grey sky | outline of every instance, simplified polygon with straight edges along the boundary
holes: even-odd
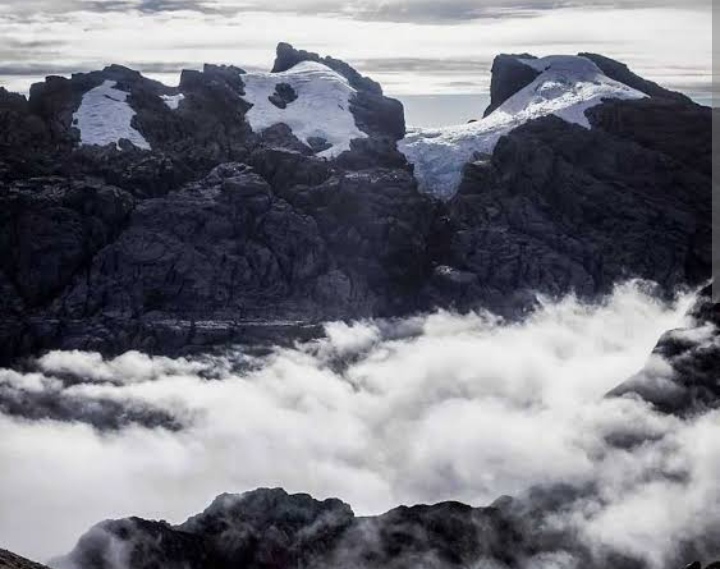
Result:
[[[688,0],[679,7],[668,0],[442,0],[298,0],[273,3],[257,0],[4,0],[0,6],[0,85],[22,92],[45,75],[89,70],[111,63],[127,64],[166,82],[175,83],[182,67],[199,67],[205,62],[232,63],[247,68],[268,68],[272,63],[274,46],[280,41],[343,58],[382,82],[390,94],[481,93],[487,91],[492,60],[497,53],[525,51],[540,55],[595,51],[626,61],[637,71],[664,84],[705,91],[711,76],[711,5],[709,0]]]

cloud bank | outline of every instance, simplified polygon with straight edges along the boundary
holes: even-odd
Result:
[[[347,60],[382,83],[391,95],[488,92],[492,59],[500,52],[533,52],[539,55],[593,51],[624,60],[642,75],[665,84],[690,89],[708,89],[711,75],[712,26],[703,2],[672,6],[662,0],[650,2],[546,2],[453,0],[449,2],[406,0],[341,2],[314,0],[269,4],[254,1],[141,0],[11,0],[0,5],[0,86],[26,92],[32,82],[42,80],[45,74],[98,69],[109,63],[125,64],[175,85],[182,67],[197,68],[206,62],[235,64],[247,68],[270,68],[278,41]]]
[[[361,20],[432,24],[459,22],[475,19],[535,16],[541,12],[563,8],[598,8],[633,9],[674,8],[678,4],[669,0],[500,0],[447,0],[443,2],[428,0],[298,0],[272,5],[256,0],[5,0],[3,12],[18,15],[40,13],[48,15],[72,12],[122,12],[163,13],[185,11],[204,13],[219,13],[229,15],[248,12],[268,12],[310,15],[321,14],[338,16]],[[710,12],[712,8],[711,0],[688,0],[682,4],[688,9]]]
[[[273,486],[346,500],[360,514],[380,513],[399,504],[430,503],[452,499],[483,507],[503,495],[520,495],[538,485],[568,484],[596,489],[557,520],[594,544],[642,557],[658,569],[686,542],[696,545],[719,526],[720,413],[713,413],[687,422],[657,414],[639,400],[606,400],[603,395],[642,368],[659,335],[681,323],[690,298],[666,306],[632,285],[621,287],[603,306],[585,306],[572,299],[546,306],[524,324],[507,325],[486,314],[456,315],[444,312],[405,320],[328,324],[323,339],[258,357],[234,349],[221,357],[174,360],[130,353],[110,361],[89,353],[55,352],[44,357],[28,372],[0,371],[0,384],[7,393],[50,393],[73,401],[68,415],[24,418],[18,414],[0,414],[0,532],[5,546],[42,560],[69,551],[83,531],[103,519],[135,515],[178,522],[203,509],[216,494]],[[99,426],[88,419],[83,407],[112,402],[141,418]],[[178,429],[142,421],[143,413],[173,417]]]

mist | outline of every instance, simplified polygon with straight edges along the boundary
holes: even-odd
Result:
[[[85,352],[53,352],[35,361],[26,372],[0,370],[1,413],[0,418],[0,542],[19,553],[42,561],[69,551],[82,533],[101,520],[132,515],[178,523],[205,508],[217,494],[273,486],[347,501],[359,515],[379,514],[398,505],[455,500],[484,507],[503,495],[520,496],[532,488],[560,483],[595,489],[554,522],[568,527],[593,546],[612,549],[645,559],[650,566],[661,569],[683,542],[700,542],[720,528],[720,414],[716,412],[685,420],[656,413],[648,404],[633,398],[607,399],[606,393],[642,369],[661,333],[682,325],[693,295],[684,295],[669,303],[657,299],[640,282],[621,286],[602,304],[587,305],[573,298],[543,305],[523,323],[510,324],[485,313],[456,314],[445,312],[399,320],[326,324],[324,338],[259,357],[236,347],[223,355],[171,359],[130,352],[112,360]],[[6,403],[47,396],[61,403],[29,418]],[[664,363],[656,357],[651,362],[662,374]]]

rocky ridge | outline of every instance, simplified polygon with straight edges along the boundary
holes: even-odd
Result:
[[[484,307],[514,318],[532,306],[535,293],[558,296],[572,292],[594,300],[625,278],[644,278],[658,283],[663,291],[700,284],[710,277],[710,110],[638,77],[618,62],[587,54],[608,76],[648,95],[644,100],[607,101],[588,111],[589,130],[549,115],[517,128],[501,139],[492,155],[475,156],[464,168],[458,193],[447,202],[420,191],[412,168],[396,144],[405,134],[402,104],[384,96],[379,85],[342,62],[280,44],[274,70],[280,74],[302,61],[328,67],[354,90],[348,111],[364,137],[351,140],[348,150],[330,159],[319,157],[326,146],[320,136],[303,142],[282,122],[255,133],[249,124],[245,72],[237,67],[208,65],[201,71],[184,71],[178,88],[169,88],[120,65],[66,79],[54,76],[32,88],[29,99],[0,90],[0,321],[0,364],[49,349],[87,349],[112,354],[135,348],[154,353],[176,354],[231,342],[281,341],[288,336],[313,333],[316,324],[327,320],[393,316],[442,307],[464,310]],[[108,81],[125,94],[133,119],[124,126],[140,133],[151,149],[138,148],[125,138],[104,146],[82,144],[74,122],[85,94]],[[493,68],[493,104],[497,104],[533,80],[515,56],[499,56]],[[304,95],[281,86],[270,98],[290,110]]]
[[[646,569],[647,565],[640,560],[610,551],[597,550],[576,537],[554,529],[543,521],[552,513],[560,514],[567,505],[556,498],[567,493],[560,489],[539,491],[525,500],[502,499],[487,508],[474,508],[460,503],[450,502],[428,506],[400,507],[377,517],[356,517],[349,505],[335,499],[318,501],[305,494],[290,495],[280,489],[262,489],[240,495],[220,495],[204,512],[177,526],[134,518],[102,522],[89,531],[70,554],[50,562],[57,569],[149,569],[154,567],[199,569],[236,567],[274,569],[301,567],[312,569],[343,567],[356,569],[384,567],[398,569],[414,568],[443,569],[477,566],[504,568],[524,568],[571,559],[588,568]],[[703,567],[697,563],[688,567]],[[717,569],[717,563],[707,567]]]

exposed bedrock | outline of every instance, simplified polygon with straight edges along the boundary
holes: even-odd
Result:
[[[67,79],[54,77],[32,88],[30,100],[0,90],[0,364],[53,348],[96,349],[109,354],[137,347],[153,353],[183,353],[229,342],[279,341],[295,334],[312,334],[318,323],[332,319],[394,316],[442,307],[462,309],[486,308],[514,317],[532,305],[536,292],[557,296],[572,292],[594,300],[624,279],[643,278],[657,282],[666,293],[710,278],[711,111],[642,81],[619,63],[592,57],[615,81],[627,81],[651,96],[637,101],[606,101],[587,111],[590,130],[549,115],[514,129],[499,141],[492,155],[476,155],[464,166],[458,193],[446,203],[419,191],[413,170],[396,143],[405,131],[402,104],[383,96],[381,88],[345,63],[280,44],[274,69],[280,73],[305,60],[326,66],[354,89],[347,111],[364,137],[348,140],[348,150],[330,158],[320,156],[328,147],[321,135],[299,139],[291,125],[279,122],[255,133],[249,124],[245,72],[238,67],[206,65],[202,71],[184,71],[178,88],[169,88],[118,65]],[[123,137],[107,145],[82,144],[76,114],[87,92],[109,84],[127,123],[110,123],[110,127],[143,138],[150,149],[142,149]],[[516,56],[497,60],[492,83],[498,101],[532,81],[532,73],[516,78]],[[291,110],[303,100],[302,88],[289,92],[280,76],[268,95],[282,93],[282,104]],[[273,113],[285,110],[266,100]]]
[[[83,536],[70,554],[51,563],[58,569],[150,569],[155,567],[200,569],[215,568],[280,569],[302,567],[309,569],[353,568],[358,569],[392,568],[397,569],[447,569],[464,567],[523,568],[574,561],[589,569],[644,569],[648,566],[642,561],[612,551],[593,548],[576,535],[559,531],[544,521],[544,516],[560,515],[572,500],[571,491],[565,487],[536,492],[526,500],[501,499],[490,507],[475,508],[459,503],[449,502],[428,506],[400,507],[375,517],[356,517],[349,505],[335,499],[318,501],[305,494],[290,495],[279,489],[263,489],[240,495],[221,495],[202,513],[179,525],[132,518],[100,523]]]

